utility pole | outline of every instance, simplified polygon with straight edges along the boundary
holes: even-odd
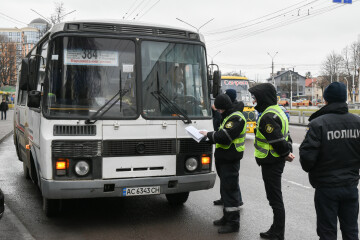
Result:
[[[356,68],[354,65],[354,69],[352,81],[352,92],[353,100],[352,101],[354,105],[355,102],[355,78]]]
[[[290,89],[290,110],[292,107],[292,74],[290,70],[290,79],[291,81],[290,86],[291,84]]]
[[[347,94],[346,101],[348,104],[348,96],[349,98],[348,94],[349,96],[348,92],[348,88],[349,90],[348,85],[348,81],[346,77],[343,78],[345,79],[347,84],[346,87],[346,92]],[[354,103],[354,102],[353,101],[353,103]]]
[[[267,53],[272,59],[272,82],[276,90],[276,85],[274,77],[274,59],[278,52],[276,52],[273,56],[268,53]]]

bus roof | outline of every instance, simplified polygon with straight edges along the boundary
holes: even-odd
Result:
[[[248,80],[248,78],[247,77],[237,76],[221,76],[221,79],[232,80],[230,79],[235,80]]]
[[[132,21],[120,20],[104,20],[98,19],[99,20],[92,19],[94,20],[80,20],[68,21],[64,22],[54,25],[50,31],[52,35],[53,34],[62,31],[85,31],[83,32],[93,31],[106,33],[121,33],[143,35],[154,35],[164,37],[183,38],[181,39],[197,40],[205,43],[204,35],[185,28],[174,27],[152,23],[136,22]],[[78,28],[70,28],[78,26]]]

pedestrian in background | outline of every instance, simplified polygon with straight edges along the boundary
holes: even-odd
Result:
[[[317,233],[321,240],[337,240],[337,220],[339,219],[343,240],[358,240],[358,222],[359,204],[358,189],[360,161],[360,118],[348,112],[348,107],[346,103],[347,97],[347,91],[345,85],[339,82],[333,82],[324,91],[325,106],[310,116],[307,134],[300,147],[300,160],[303,170],[309,173],[309,179],[311,184],[315,189],[315,194],[314,199],[317,216]]]
[[[254,86],[248,90],[252,95],[255,108],[261,115],[257,121],[257,126],[255,130],[255,139],[254,143],[255,149],[255,156],[257,163],[261,168],[267,198],[273,211],[273,222],[269,230],[265,232],[261,232],[260,236],[265,239],[280,240],[284,240],[285,224],[285,211],[282,194],[281,185],[281,180],[286,160],[291,162],[295,157],[292,153],[291,140],[289,133],[289,125],[287,117],[277,103],[276,91],[273,85],[269,83],[265,83]]]
[[[240,165],[240,161],[243,156],[243,152],[245,148],[246,120],[242,113],[244,105],[243,104],[233,105],[229,96],[225,94],[222,94],[216,97],[214,104],[217,110],[221,113],[222,119],[222,123],[217,131],[210,132],[204,131],[200,131],[200,133],[207,137],[211,143],[216,144],[215,156],[215,160],[220,180],[221,198],[224,206],[223,211],[223,216],[221,219],[214,221],[214,225],[221,226],[218,231],[220,233],[225,233],[238,232],[240,224],[240,215],[239,211],[240,201],[239,175]]]
[[[237,98],[237,94],[235,89],[227,89],[226,91],[225,89],[225,94],[228,95],[233,105],[233,108],[235,108],[241,111],[242,113],[244,106],[245,105],[241,102],[238,102],[236,98]],[[220,126],[221,122],[221,115],[216,109],[213,104],[213,120],[214,130],[217,131]],[[221,198],[220,199],[213,201],[214,205],[223,205],[223,202]],[[241,191],[240,189],[239,200],[239,206],[242,206],[243,204]],[[219,173],[221,173],[220,168],[219,170],[215,160],[215,165],[217,173],[220,179]],[[221,188],[220,191],[221,193]]]
[[[8,110],[8,105],[6,101],[4,100],[6,99],[2,99],[2,101],[0,105],[1,116],[1,120],[4,120],[2,119],[6,120],[6,113]]]

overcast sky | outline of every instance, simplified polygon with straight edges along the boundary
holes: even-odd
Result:
[[[77,11],[67,16],[65,20],[96,19],[124,19],[145,22],[159,23],[179,27],[193,28],[175,19],[182,19],[197,28],[212,19],[214,19],[200,29],[205,36],[209,56],[214,56],[213,61],[219,65],[223,73],[231,71],[240,71],[249,78],[260,81],[269,77],[271,72],[271,58],[267,53],[273,55],[278,52],[274,59],[275,72],[283,68],[293,68],[303,76],[309,70],[314,77],[321,73],[321,65],[327,55],[333,51],[341,53],[342,49],[359,39],[360,31],[360,0],[353,0],[353,4],[344,6],[334,3],[330,0],[224,0],[220,1],[210,0],[126,0],[103,0],[99,1],[79,0],[62,0],[67,13],[75,9]],[[40,0],[1,0],[0,17],[0,27],[24,27],[25,25],[8,18],[4,14],[24,23],[28,23],[39,16],[30,9],[35,10],[44,16],[49,17],[54,11],[56,1]]]

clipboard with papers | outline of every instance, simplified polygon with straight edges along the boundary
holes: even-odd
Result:
[[[186,132],[197,142],[199,143],[203,138],[205,138],[207,137],[203,135],[199,132],[202,131],[208,131],[206,130],[199,130],[197,129],[193,126],[189,126],[185,128]]]

